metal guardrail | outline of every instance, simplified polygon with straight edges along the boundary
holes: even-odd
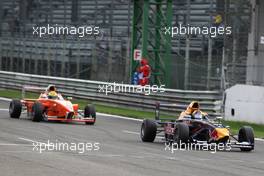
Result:
[[[170,89],[165,89],[165,92],[159,92],[162,90],[158,88],[158,92],[151,92],[150,95],[146,95],[144,92],[140,93],[126,92],[110,92],[106,95],[102,90],[106,91],[106,86],[114,85],[112,83],[75,79],[64,78],[47,76],[35,75],[12,72],[0,71],[0,87],[4,88],[21,90],[24,85],[31,86],[45,87],[49,84],[55,84],[60,92],[67,96],[71,96],[77,98],[86,99],[92,101],[98,102],[102,104],[107,104],[108,106],[119,107],[123,107],[135,109],[139,110],[151,110],[155,108],[155,103],[158,102],[168,104],[174,104],[174,106],[162,107],[164,108],[160,109],[167,113],[176,115],[185,109],[190,102],[194,100],[199,101],[203,110],[207,112],[212,116],[216,116],[220,115],[221,108],[222,102],[222,95],[217,91],[190,91]],[[120,86],[131,86],[133,85],[117,84],[115,85]],[[134,86],[135,88],[139,86]],[[104,89],[101,88],[104,86]],[[148,89],[145,90],[148,92]]]

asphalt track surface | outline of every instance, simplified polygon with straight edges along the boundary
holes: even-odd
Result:
[[[98,115],[96,125],[90,126],[79,124],[51,123],[45,122],[35,123],[23,116],[21,119],[11,119],[7,113],[8,103],[0,100],[0,175],[7,176],[36,176],[34,175],[43,176],[80,176],[85,175],[112,176],[137,176],[144,175],[153,176],[178,175],[183,176],[198,175],[205,176],[209,175],[220,176],[251,176],[264,175],[264,142],[258,141],[256,144],[256,148],[253,152],[245,153],[238,150],[212,153],[208,151],[176,151],[173,153],[170,151],[165,151],[165,146],[160,138],[153,143],[142,143],[139,137],[140,126],[141,122],[114,118],[106,116]],[[41,153],[33,149],[33,142],[36,141],[45,143],[49,140],[54,142],[58,141],[66,143],[100,143],[99,150],[87,151],[81,154],[74,151],[45,151]]]

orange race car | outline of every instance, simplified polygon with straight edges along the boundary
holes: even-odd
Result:
[[[52,121],[73,122],[84,122],[89,125],[93,125],[96,120],[96,112],[94,106],[86,106],[83,110],[79,110],[79,104],[72,104],[70,100],[71,98],[64,99],[61,94],[57,93],[56,87],[54,85],[50,85],[46,88],[28,87],[23,87],[23,91],[22,100],[11,100],[9,108],[9,113],[11,118],[19,118],[22,112],[27,112],[28,117],[30,117],[33,121],[37,122],[44,121]],[[24,98],[25,90],[32,90],[36,91],[41,90],[45,92],[41,93],[38,99],[28,99]]]

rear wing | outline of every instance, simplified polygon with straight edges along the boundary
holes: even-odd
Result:
[[[156,102],[155,107],[155,120],[160,121],[161,120],[160,117],[160,108],[163,107],[168,107],[166,108],[173,107],[179,107],[179,105],[175,104],[170,104],[164,103]],[[173,119],[168,119],[162,118],[162,120],[175,120],[175,118]]]
[[[40,93],[46,90],[46,87],[42,87],[32,86],[22,86],[22,99],[25,99],[26,93],[26,91],[35,92],[36,94],[36,92]]]

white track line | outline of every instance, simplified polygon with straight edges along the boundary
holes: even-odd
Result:
[[[121,132],[129,134],[140,135],[140,133],[139,132],[135,132],[126,130],[124,130]],[[159,136],[158,136],[155,138],[163,139],[163,137]]]
[[[39,144],[43,144],[48,146],[48,144],[43,142],[36,141],[29,139],[21,137],[17,138],[24,141],[31,142],[33,145],[33,143],[36,144],[36,143]]]
[[[12,99],[1,97],[0,96],[0,100],[5,101],[6,101],[10,102]]]
[[[142,122],[143,120],[142,119],[138,119],[129,117],[120,116],[116,115],[112,115],[103,113],[96,113],[99,115],[110,117],[115,118],[129,120]]]
[[[7,143],[0,143],[0,146],[33,146],[31,145],[25,144],[21,144]]]
[[[30,139],[19,137],[18,139],[25,141],[34,143],[38,141],[36,141]]]
[[[140,135],[140,133],[139,132],[135,132],[126,130],[124,130],[121,132],[131,134]]]
[[[255,138],[256,141],[259,141],[264,142],[264,139],[260,138]]]

